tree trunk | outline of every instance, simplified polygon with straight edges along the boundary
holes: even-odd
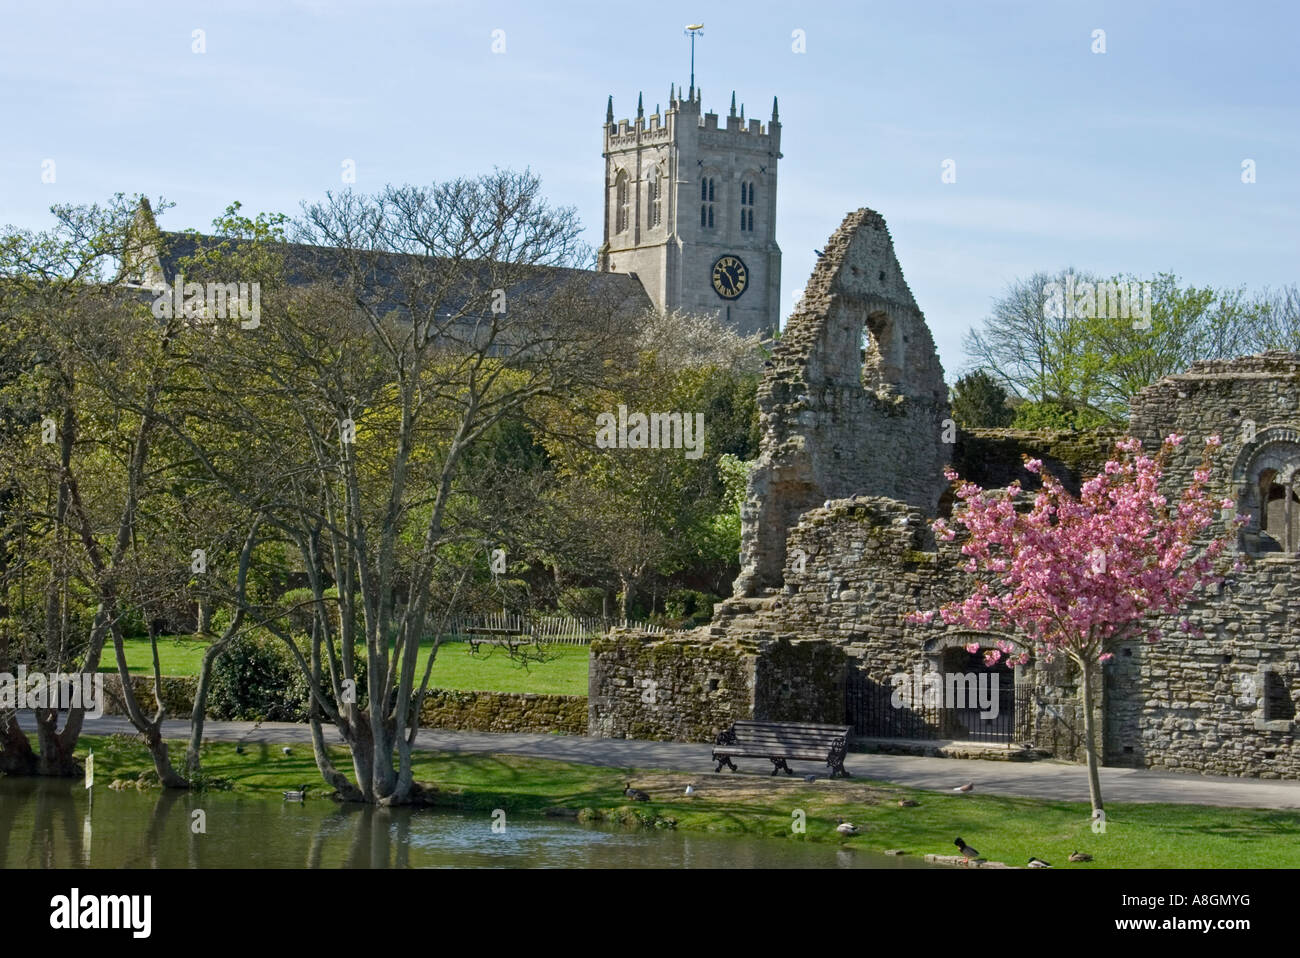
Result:
[[[321,716],[313,698],[312,708],[309,718],[315,762],[325,782],[337,791],[341,800],[351,802],[363,802],[365,798],[361,791],[340,772],[335,767],[329,757],[323,734]]]
[[[1092,693],[1095,665],[1086,658],[1080,662],[1082,677],[1080,688],[1081,692],[1081,703],[1083,712],[1085,747],[1088,770],[1090,801],[1094,813],[1103,809],[1099,775],[1099,762],[1097,753]]]
[[[212,668],[223,647],[220,643],[213,643],[205,650],[201,663],[191,715],[191,733],[186,755],[186,772],[192,774],[197,773],[201,768],[200,748],[202,743],[207,699],[210,685]]]
[[[19,776],[35,776],[38,772],[38,760],[26,735],[19,726],[16,711],[0,717],[0,774]]]
[[[204,599],[199,599],[197,605],[197,617],[196,630],[201,635],[206,635],[211,633],[213,610],[211,602]]]
[[[37,711],[37,732],[40,751],[38,770],[38,775],[50,777],[73,778],[80,776],[84,770],[74,757],[74,751],[77,740],[75,736],[69,744],[57,730],[58,712],[54,709]]]
[[[161,734],[161,720],[150,724],[144,735],[145,744],[153,760],[161,785],[165,788],[189,789],[192,783],[175,771],[170,760],[168,747]]]
[[[157,648],[154,642],[155,696],[158,706],[152,719],[146,717],[137,700],[127,665],[122,632],[119,622],[114,621],[111,626],[114,647],[127,715],[132,724],[142,735],[153,762],[161,784],[165,788],[190,788],[190,783],[175,770],[170,760],[169,751],[161,731],[165,712],[159,700]]]

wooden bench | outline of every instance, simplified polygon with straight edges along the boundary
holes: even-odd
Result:
[[[736,772],[737,768],[731,759],[735,757],[761,757],[770,759],[774,765],[772,776],[781,770],[793,774],[787,763],[787,759],[822,761],[830,768],[832,778],[838,776],[851,777],[843,766],[847,750],[847,740],[852,727],[826,724],[738,721],[717,737],[712,757],[718,763],[715,772],[720,772],[724,764]]]
[[[506,647],[512,652],[525,645],[538,644],[538,637],[532,633],[522,632],[516,629],[489,627],[469,627],[464,632],[471,647],[471,652],[477,652],[479,645],[486,645]]]

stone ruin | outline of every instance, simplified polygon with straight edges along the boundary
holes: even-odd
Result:
[[[710,626],[665,637],[623,630],[592,644],[587,728],[591,735],[707,742],[738,718],[852,724],[858,742],[892,750],[961,755],[1082,759],[1082,718],[1074,669],[1061,660],[1000,669],[1006,715],[995,741],[975,741],[964,718],[946,711],[901,717],[888,703],[894,675],[979,668],[964,646],[994,637],[943,626],[907,623],[905,615],[965,595],[971,583],[956,545],[935,541],[929,522],[946,507],[944,464],[987,487],[1033,479],[1021,469],[1022,453],[1039,458],[1070,489],[1102,466],[1117,434],[953,429],[934,341],[900,271],[883,218],[866,209],[849,214],[825,248],[759,388],[762,443],[743,511],[741,571],[731,598],[718,606]],[[1208,435],[1222,436],[1215,490],[1252,518],[1237,544],[1247,567],[1185,610],[1186,632],[1177,620],[1157,622],[1166,637],[1154,644],[1137,641],[1118,650],[1097,691],[1104,763],[1269,778],[1300,778],[1300,750],[1295,747],[1296,694],[1300,687],[1300,458],[1300,355],[1268,353],[1229,361],[1201,362],[1140,392],[1132,401],[1129,432],[1152,449],[1171,431],[1188,437],[1165,474],[1170,490],[1185,487]]]
[[[863,208],[848,215],[825,246],[798,307],[788,322],[758,392],[762,436],[760,456],[750,478],[747,499],[742,511],[741,573],[734,589],[746,597],[782,585],[788,531],[806,511],[826,501],[870,490],[932,512],[946,484],[941,471],[950,454],[942,440],[943,422],[948,416],[947,390],[930,331],[904,279],[882,216]]]

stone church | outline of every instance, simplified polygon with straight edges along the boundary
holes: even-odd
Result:
[[[1082,720],[1076,671],[1065,661],[989,669],[965,647],[995,636],[907,621],[906,616],[970,593],[958,543],[936,542],[929,521],[952,508],[944,464],[986,487],[1001,487],[1018,478],[1034,489],[1021,454],[1037,458],[1073,492],[1106,461],[1117,434],[952,430],[943,375],[925,319],[907,287],[882,216],[862,208],[848,215],[829,240],[795,312],[790,316],[759,388],[762,443],[742,512],[741,575],[707,627],[666,637],[619,630],[592,645],[588,709],[592,735],[708,742],[739,718],[847,724],[862,745],[904,752],[999,758],[1082,758]],[[1239,359],[1201,362],[1140,392],[1132,401],[1128,431],[1151,450],[1171,431],[1188,437],[1166,470],[1167,493],[1186,487],[1207,436],[1223,437],[1213,490],[1251,518],[1236,544],[1245,567],[1161,626],[1165,637],[1153,644],[1138,637],[1118,649],[1096,690],[1101,754],[1106,764],[1269,778],[1300,778],[1295,718],[1300,681],[1300,534],[1300,354],[1268,353]],[[897,677],[924,673],[996,672],[1000,708],[992,719],[963,708],[892,699]]]

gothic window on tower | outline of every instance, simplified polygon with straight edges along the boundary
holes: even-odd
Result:
[[[651,227],[659,226],[661,222],[661,186],[660,173],[657,168],[652,168],[648,181],[648,221]]]
[[[620,233],[627,230],[630,218],[629,213],[629,201],[628,176],[626,171],[620,170],[616,177],[616,224],[615,231]]]
[[[706,177],[701,179],[701,227],[710,229],[714,228],[715,222],[714,204],[715,198],[715,179],[711,177]]]
[[[741,183],[740,231],[753,232],[754,228],[754,183],[745,181]]]

